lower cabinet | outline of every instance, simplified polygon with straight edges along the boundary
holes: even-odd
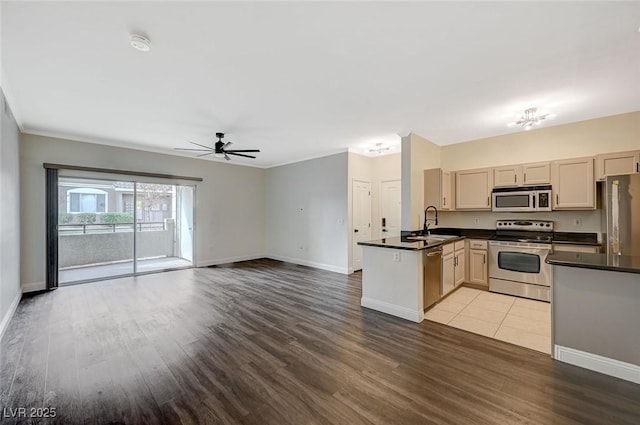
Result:
[[[479,285],[488,286],[488,258],[487,241],[479,240],[477,241],[473,240],[469,240],[469,273],[467,282]]]
[[[455,257],[453,252],[442,256],[442,266],[441,295],[443,296],[447,294],[452,291],[455,287]]]
[[[464,240],[450,243],[443,246],[442,265],[441,294],[443,297],[465,281],[465,263],[465,247]]]

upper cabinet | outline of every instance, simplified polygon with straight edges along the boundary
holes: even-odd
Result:
[[[596,205],[595,192],[594,165],[594,157],[556,161],[552,163],[552,172],[553,210],[566,209],[595,209]]]
[[[491,191],[493,187],[493,169],[489,168],[480,169],[459,171],[455,173],[455,197],[456,201],[455,206],[456,210],[491,210]]]
[[[630,152],[623,152],[597,155],[596,160],[597,176],[598,180],[604,180],[605,176],[635,174],[640,172],[640,151],[632,151]]]
[[[435,206],[439,210],[450,211],[454,209],[452,173],[438,169],[430,169],[424,171],[424,207],[431,205]]]
[[[551,180],[550,171],[550,162],[544,162],[542,163],[538,163],[526,164],[522,166],[523,172],[523,176],[522,183],[524,185],[539,185],[550,184]]]
[[[522,185],[522,166],[518,165],[510,166],[496,167],[493,169],[494,187],[504,187]]]
[[[537,185],[550,184],[550,164],[549,162],[531,164],[504,166],[493,168],[494,187],[503,187],[527,185]]]

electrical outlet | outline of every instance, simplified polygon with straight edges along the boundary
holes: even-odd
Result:
[[[475,217],[474,216],[473,221],[475,225],[479,225],[480,224],[480,220],[479,217]]]
[[[574,226],[581,226],[582,222],[580,218],[575,218],[573,222]]]
[[[393,254],[393,261],[396,262],[400,262],[400,252],[398,251],[394,251]]]

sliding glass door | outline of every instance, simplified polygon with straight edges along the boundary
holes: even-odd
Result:
[[[192,265],[193,255],[193,244],[192,233],[193,211],[192,198],[184,196],[185,191],[193,194],[193,188],[188,186],[141,183],[136,183],[136,259],[136,272],[147,272],[175,268],[188,267]]]
[[[193,266],[193,209],[194,187],[180,185],[65,177],[58,177],[58,282],[63,285]]]

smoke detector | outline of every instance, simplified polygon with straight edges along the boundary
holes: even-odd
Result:
[[[140,51],[145,52],[149,52],[151,48],[151,44],[149,39],[141,35],[131,34],[130,37],[130,43],[133,48]]]

